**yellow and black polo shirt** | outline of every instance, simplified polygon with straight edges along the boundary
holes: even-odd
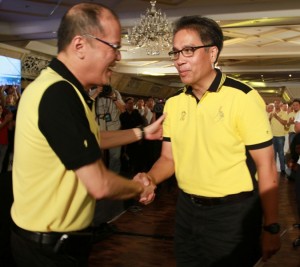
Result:
[[[95,201],[88,193],[86,189],[76,176],[74,170],[99,159],[101,155],[98,139],[98,127],[94,119],[93,102],[86,93],[79,82],[59,60],[54,59],[48,68],[42,71],[41,75],[25,89],[19,104],[16,123],[14,160],[13,167],[13,179],[14,201],[11,212],[14,222],[22,228],[33,231],[54,231],[58,232],[80,230],[90,225],[93,217]]]
[[[172,145],[173,156],[175,164],[175,172],[179,187],[186,193],[210,197],[220,197],[245,191],[253,191],[253,185],[249,168],[246,163],[246,149],[256,149],[272,145],[272,134],[265,110],[265,104],[258,92],[241,82],[227,76],[216,69],[217,75],[211,86],[203,96],[200,101],[193,95],[191,87],[186,87],[182,92],[167,100],[164,111],[167,115],[163,125],[164,141],[170,141]]]

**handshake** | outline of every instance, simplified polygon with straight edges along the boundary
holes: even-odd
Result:
[[[134,176],[133,180],[142,184],[143,188],[143,190],[140,195],[139,202],[145,205],[149,204],[154,200],[155,196],[155,192],[156,186],[153,180],[153,178],[146,173],[138,173],[138,174]]]

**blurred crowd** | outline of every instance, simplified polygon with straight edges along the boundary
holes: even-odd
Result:
[[[19,100],[21,96],[21,89],[19,85],[7,84],[5,85],[0,85],[0,91],[1,95],[0,104],[0,172],[2,173],[11,170],[12,164],[13,153],[14,143],[14,134],[16,114]]]

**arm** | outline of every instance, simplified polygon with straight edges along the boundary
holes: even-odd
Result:
[[[100,141],[101,147],[102,149],[106,149],[122,145],[124,145],[137,141],[141,140],[143,137],[143,133],[141,129],[139,128],[134,128],[132,129],[116,131],[101,131],[100,134]],[[165,115],[164,115],[160,118],[154,123],[144,128],[144,131],[145,139],[150,140],[154,140],[163,138],[162,137],[162,125],[161,125],[165,117]]]
[[[168,142],[164,141],[162,145],[161,154],[159,158],[154,164],[150,170],[147,174],[151,179],[154,184],[158,184],[162,182],[170,177],[174,174],[175,170],[173,155],[171,142]]]
[[[113,99],[113,103],[115,104],[117,108],[121,113],[125,112],[125,104],[123,103],[118,99]]]
[[[16,103],[18,102],[21,95],[20,94],[18,90],[18,87],[17,86],[13,86],[13,93],[15,97]]]
[[[101,86],[97,86],[96,89],[92,90],[89,95],[90,95],[91,98],[95,100],[99,94],[103,91],[103,87]]]
[[[74,171],[75,172],[80,181],[83,183],[90,195],[96,199],[102,199],[107,198],[120,200],[135,197],[141,194],[144,190],[144,186],[137,181],[127,179],[120,176],[112,172],[107,169],[102,161],[99,160],[95,162],[84,166]]]
[[[148,173],[138,173],[133,179],[142,183],[146,186],[147,190],[141,195],[140,202],[146,205],[150,203],[154,200],[155,196],[154,190],[156,189],[156,184],[160,183],[173,175],[175,170],[174,165],[172,150],[171,143],[169,142],[163,142],[162,146],[161,157],[157,160]],[[149,183],[150,180],[150,185]]]
[[[175,170],[173,155],[172,150],[171,142],[168,142],[164,141],[162,145],[162,147],[161,154],[159,158],[154,164],[147,174],[151,179],[154,184],[158,184],[162,182],[170,177],[174,174]]]
[[[125,107],[125,103],[124,103],[120,94],[117,90],[114,90],[114,92],[112,96],[110,98],[116,106],[118,110],[122,113],[125,112],[126,108]]]
[[[281,119],[276,113],[272,116],[275,118],[284,126],[286,126],[287,122],[287,120]]]
[[[294,124],[295,124],[294,121],[294,114],[293,116],[289,115],[289,116],[286,126],[289,127]]]
[[[276,166],[274,154],[273,146],[270,146],[263,148],[249,151],[256,165],[258,177],[259,193],[263,209],[264,225],[267,225],[278,222],[278,182]],[[262,244],[263,260],[266,260],[278,251],[280,247],[280,238],[279,234],[271,234],[263,230],[262,240]]]

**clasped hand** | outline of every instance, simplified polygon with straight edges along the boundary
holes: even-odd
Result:
[[[154,200],[155,196],[155,192],[156,186],[152,180],[150,176],[145,173],[139,173],[135,175],[133,179],[134,180],[141,183],[143,186],[143,190],[140,196],[139,202],[145,205],[149,204]]]

